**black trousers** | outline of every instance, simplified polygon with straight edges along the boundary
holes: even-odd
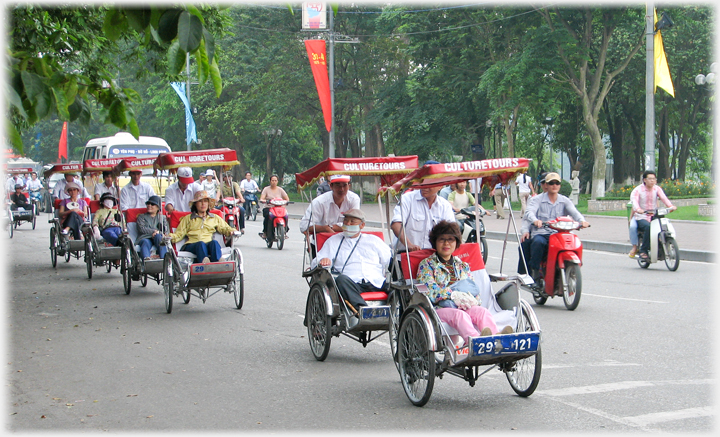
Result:
[[[365,282],[357,283],[347,276],[342,274],[335,278],[335,281],[338,287],[338,291],[345,300],[349,301],[354,308],[357,309],[361,306],[366,306],[367,304],[365,300],[361,297],[361,293],[371,291],[381,291],[384,289],[379,289],[369,282]],[[383,283],[383,288],[386,286]]]

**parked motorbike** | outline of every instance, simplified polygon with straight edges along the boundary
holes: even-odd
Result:
[[[253,221],[255,221],[257,216],[258,206],[257,190],[246,189],[243,195],[245,199],[245,208],[246,220],[252,218]]]
[[[477,236],[478,232],[475,228],[475,206],[469,206],[461,209],[459,215],[465,216],[459,220],[462,228],[462,243],[474,243],[478,242]],[[478,204],[478,222],[480,238],[480,245],[483,262],[487,262],[488,250],[485,227],[481,217],[485,215],[489,215],[491,214]]]
[[[572,311],[577,308],[581,297],[582,285],[581,267],[582,263],[582,243],[579,237],[571,231],[580,229],[582,225],[568,216],[564,216],[543,223],[543,227],[548,227],[557,231],[549,236],[546,259],[541,263],[542,278],[537,280],[534,284],[522,285],[533,293],[534,301],[539,305],[543,305],[549,297],[562,296],[567,309]]]
[[[665,216],[672,211],[668,208],[659,208],[652,211],[645,211],[646,214],[652,214],[650,225],[650,249],[648,253],[648,258],[641,258],[638,253],[636,256],[640,268],[648,268],[650,264],[663,260],[670,271],[676,271],[679,266],[679,249],[676,241],[674,228],[670,222]],[[638,245],[640,247],[645,236],[643,232],[639,229],[638,234]]]
[[[284,242],[286,238],[287,224],[287,212],[285,205],[292,203],[280,198],[275,198],[264,201],[271,205],[269,212],[269,215],[272,225],[269,231],[265,236],[265,240],[268,248],[272,248],[273,243],[277,241],[277,246],[278,250],[282,250],[284,246]]]

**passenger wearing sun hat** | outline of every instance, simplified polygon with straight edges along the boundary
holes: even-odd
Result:
[[[312,234],[318,232],[338,232],[342,231],[342,214],[346,211],[360,208],[360,199],[358,195],[350,190],[351,178],[347,175],[331,175],[328,179],[331,190],[315,198],[307,208],[299,226],[301,232],[308,234]]]
[[[196,254],[196,262],[217,262],[222,254],[220,244],[213,238],[213,234],[217,232],[226,236],[234,235],[235,229],[231,227],[219,216],[210,212],[216,201],[211,197],[207,191],[202,190],[195,193],[194,197],[189,203],[191,214],[184,216],[181,220],[175,232],[170,234],[171,242],[175,243],[187,236],[189,241],[180,249]]]
[[[569,198],[559,193],[561,182],[560,174],[554,172],[550,172],[545,175],[545,187],[547,191],[537,196],[533,202],[529,202],[526,213],[526,217],[532,224],[529,234],[524,234],[522,239],[531,238],[528,264],[533,279],[538,279],[543,275],[540,271],[540,265],[546,254],[549,235],[558,231],[543,227],[543,223],[559,217],[569,215],[575,220],[581,222],[583,229],[590,225],[578,211]]]
[[[192,170],[188,167],[179,167],[177,170],[177,181],[169,185],[165,192],[165,208],[168,213],[175,211],[186,212],[190,211],[189,203],[194,197],[195,193],[202,190],[202,188],[199,183],[195,182],[192,174]]]
[[[84,222],[84,217],[88,217],[89,211],[88,206],[84,198],[80,197],[81,190],[81,186],[74,182],[68,182],[65,187],[65,193],[68,197],[62,200],[59,207],[58,216],[63,227],[62,234],[67,236],[71,231],[75,240],[81,240],[80,228]]]
[[[335,279],[339,292],[352,307],[351,311],[367,305],[360,293],[386,289],[385,278],[385,273],[392,257],[392,250],[382,239],[374,235],[362,233],[365,223],[365,213],[361,210],[356,208],[346,211],[343,215],[343,232],[332,236],[327,239],[311,264],[313,268],[318,265],[328,267],[339,274]]]

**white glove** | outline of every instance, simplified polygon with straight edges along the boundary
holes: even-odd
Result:
[[[164,235],[162,239],[163,244],[166,244],[171,242],[171,237],[167,235]]]
[[[93,227],[93,234],[97,240],[101,238],[101,234],[98,227]]]
[[[451,295],[451,300],[456,304],[459,309],[463,310],[467,310],[473,306],[480,305],[479,301],[475,297],[468,293],[457,291],[453,291]]]

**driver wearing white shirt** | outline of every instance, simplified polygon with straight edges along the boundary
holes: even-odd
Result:
[[[88,192],[83,183],[76,173],[66,173],[64,179],[59,180],[55,185],[53,189],[52,195],[54,199],[58,199],[63,200],[70,198],[70,197],[65,191],[66,184],[69,182],[73,182],[77,184],[83,191],[79,197],[86,198],[91,198]]]
[[[180,167],[177,171],[178,180],[167,188],[165,192],[165,208],[168,213],[175,211],[184,212],[190,212],[189,202],[193,200],[196,192],[202,191],[202,186],[193,180],[192,171],[189,167]]]
[[[144,208],[146,207],[145,203],[150,197],[155,195],[153,188],[148,183],[141,181],[142,171],[139,170],[129,171],[131,181],[124,186],[121,190],[120,199],[120,203],[122,211],[133,208]]]
[[[354,309],[368,305],[359,293],[386,289],[385,274],[393,253],[388,245],[380,238],[371,234],[365,234],[361,232],[365,225],[365,215],[360,209],[352,209],[344,213],[343,224],[343,233],[329,237],[311,264],[313,268],[318,265],[331,268],[333,272],[339,273],[335,280],[339,292],[345,300],[349,302]]]
[[[409,251],[432,248],[429,239],[429,232],[439,221],[446,220],[452,222],[456,219],[451,204],[445,199],[437,195],[442,186],[430,188],[424,188],[403,194],[400,203],[395,206],[394,213],[391,223],[391,229],[399,240],[398,249],[404,249],[406,237]]]
[[[334,175],[329,178],[331,191],[323,194],[315,198],[308,207],[299,225],[300,231],[304,233],[311,234],[318,232],[339,232],[343,230],[341,226],[343,213],[352,209],[360,209],[360,198],[356,193],[349,191],[350,187],[350,177],[346,175]]]

